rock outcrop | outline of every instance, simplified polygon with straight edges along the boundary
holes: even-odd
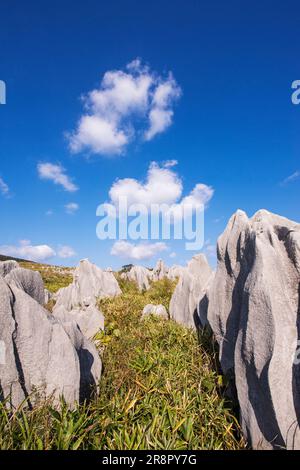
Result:
[[[8,261],[4,261],[0,262],[0,277],[4,277],[9,274],[12,270],[18,268],[19,266],[19,264],[14,260],[6,260]]]
[[[161,260],[158,260],[154,269],[153,270],[152,277],[153,281],[158,281],[168,276],[168,274],[169,268],[165,265],[164,261],[160,259]]]
[[[50,302],[50,299],[51,301],[54,297],[54,294],[47,289],[45,287],[44,292],[44,303],[45,305]]]
[[[145,318],[146,316],[153,315],[161,317],[165,319],[168,319],[169,317],[168,313],[166,309],[163,305],[157,305],[149,304],[145,306],[142,313],[142,318]]]
[[[96,306],[92,305],[85,308],[79,308],[68,311],[63,305],[59,305],[53,309],[53,315],[64,323],[70,321],[74,321],[79,327],[84,336],[88,338],[92,338],[100,330],[104,330],[104,318],[103,314]]]
[[[94,345],[84,337],[74,322],[63,323],[52,316],[32,297],[26,293],[24,289],[17,286],[16,282],[8,282],[0,277],[0,342],[2,350],[0,368],[0,400],[9,397],[8,406],[14,408],[21,404],[23,400],[27,399],[30,406],[40,398],[52,396],[57,404],[60,396],[63,396],[67,404],[72,407],[78,401],[88,398],[97,385],[101,375],[101,361]]]
[[[5,277],[5,281],[11,286],[14,285],[23,291],[35,300],[41,305],[45,305],[45,295],[44,284],[41,276],[39,272],[17,267],[9,272]]]
[[[104,316],[97,306],[98,299],[109,297],[114,297],[122,293],[112,271],[103,271],[95,265],[86,260],[82,260],[74,272],[73,278],[73,282],[70,286],[60,289],[56,295],[56,303],[53,309],[53,315],[63,321],[75,321],[84,335],[88,338],[92,338],[98,331],[104,329]]]
[[[200,254],[194,256],[189,262],[186,268],[182,272],[179,278],[178,283],[172,296],[169,309],[171,318],[185,326],[195,328],[198,323],[197,307],[201,296],[209,282],[213,274],[213,272],[207,261],[205,255]]]
[[[135,265],[127,272],[122,274],[121,276],[122,278],[132,282],[135,282],[137,286],[140,291],[147,290],[150,288],[150,281],[152,280],[153,276],[151,271],[143,266]]]
[[[169,268],[168,273],[167,275],[168,279],[173,280],[179,279],[186,271],[186,267],[179,265],[174,265]]]
[[[73,282],[69,286],[59,290],[56,296],[56,307],[63,305],[66,310],[70,311],[75,308],[86,307],[96,304],[97,299],[109,297],[114,297],[122,293],[117,281],[112,272],[104,271],[87,260],[81,260],[73,275]]]
[[[225,231],[218,241],[218,265],[216,275],[209,292],[208,312],[207,316],[220,348],[220,360],[223,372],[234,377],[240,409],[241,423],[245,435],[252,448],[293,448],[300,449],[300,364],[296,361],[300,327],[300,225],[282,217],[260,210],[250,220],[242,210],[232,216]]]

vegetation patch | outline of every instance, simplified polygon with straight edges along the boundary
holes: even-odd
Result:
[[[34,270],[40,272],[46,289],[53,293],[57,292],[61,288],[68,286],[73,280],[72,268],[68,268],[64,267],[48,265],[30,262],[31,261],[23,261],[19,263],[21,267],[28,269]]]
[[[105,331],[95,336],[103,357],[104,368],[98,397],[88,404],[79,405],[73,410],[69,410],[63,402],[59,411],[52,408],[51,400],[29,411],[25,403],[12,413],[7,411],[4,404],[0,405],[0,449],[188,449],[238,449],[246,447],[239,433],[239,426],[231,408],[223,395],[223,378],[216,370],[216,352],[207,349],[207,334],[198,337],[194,332],[179,325],[174,322],[151,316],[141,320],[142,308],[149,303],[160,303],[168,307],[175,283],[166,279],[152,284],[150,291],[140,292],[131,282],[121,281],[122,295],[113,299],[106,299],[99,302],[106,319]]]

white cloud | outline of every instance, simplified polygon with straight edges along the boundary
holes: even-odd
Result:
[[[70,214],[74,214],[79,209],[79,205],[76,203],[69,203],[65,205],[65,209],[66,213]]]
[[[134,260],[138,260],[149,259],[156,255],[156,254],[161,252],[167,250],[167,245],[163,242],[159,242],[151,244],[147,243],[134,244],[124,241],[118,241],[114,243],[114,244],[111,250],[111,255],[119,256],[120,257]]]
[[[51,258],[55,257],[56,255],[63,259],[72,257],[76,254],[74,250],[70,246],[64,245],[59,246],[57,252],[50,246],[45,244],[41,245],[32,245],[30,240],[20,240],[18,245],[4,245],[0,246],[0,253],[4,255],[9,256],[31,260],[31,261],[42,262]]]
[[[78,127],[77,133],[72,136],[70,142],[70,148],[75,154],[86,148],[92,149],[92,152],[98,154],[120,154],[125,146],[128,142],[128,137],[123,130],[118,130],[117,125],[102,118],[94,115],[90,116],[86,115],[81,118]]]
[[[150,140],[157,134],[163,132],[166,128],[170,126],[172,122],[173,113],[174,112],[170,110],[166,110],[158,108],[153,108],[150,112],[149,116],[150,122],[150,126],[149,130],[145,133],[145,138],[146,140]]]
[[[176,252],[171,252],[169,256],[171,258],[175,258],[177,256]]]
[[[78,187],[74,184],[70,178],[66,173],[64,168],[60,165],[56,165],[51,163],[39,163],[37,167],[39,177],[44,180],[49,180],[54,182],[55,184],[60,185],[68,192],[74,192],[78,190]]]
[[[170,168],[176,166],[178,163],[178,161],[174,159],[170,159],[172,160],[168,160],[164,161],[162,166],[166,168]]]
[[[155,135],[164,131],[171,125],[173,116],[172,108],[175,100],[180,97],[181,91],[171,73],[164,78],[153,72],[147,66],[143,66],[140,60],[136,59],[126,66],[126,70],[112,70],[105,73],[99,87],[91,91],[83,98],[85,111],[79,120],[75,131],[68,135],[71,152],[77,153],[86,150],[92,153],[112,155],[122,153],[132,140],[143,133],[146,140],[152,139]]]
[[[210,186],[208,186],[204,184],[198,183],[194,188],[189,195],[183,198],[180,204],[183,205],[190,205],[198,209],[201,205],[206,206],[213,196],[214,192],[214,189]]]
[[[167,168],[161,168],[155,163],[151,163],[147,173],[146,182],[141,182],[132,178],[118,179],[112,186],[109,192],[110,199],[113,204],[117,205],[119,200],[120,196],[127,196],[128,205],[136,203],[144,204],[148,207],[152,204],[160,204],[164,203],[168,204],[172,204],[179,199],[182,193],[182,182],[175,172]]]
[[[52,216],[53,215],[53,211],[54,210],[50,209],[46,211],[45,215],[48,216]]]
[[[196,209],[206,206],[214,194],[214,189],[210,186],[206,185],[202,183],[198,183],[188,195],[182,198],[183,187],[182,180],[175,171],[166,166],[161,167],[156,163],[150,163],[145,182],[139,181],[132,178],[118,179],[112,186],[109,193],[111,203],[117,207],[120,197],[126,197],[128,206],[132,204],[142,204],[149,208],[153,204],[165,204],[169,205],[175,215],[178,214],[178,217],[182,213],[184,206],[189,205]]]
[[[0,177],[0,190],[1,194],[5,196],[9,196],[10,195],[10,191],[9,187],[3,179],[4,178]]]
[[[61,246],[58,250],[58,256],[63,259],[70,258],[76,255],[76,253],[73,249],[72,247],[68,246]]]
[[[170,73],[168,79],[164,82],[159,84],[156,89],[153,96],[152,106],[149,113],[149,117],[150,125],[148,129],[145,134],[145,140],[151,140],[155,135],[164,131],[172,124],[173,114],[172,105],[173,101],[179,98],[181,94],[181,91],[173,77]]]
[[[300,171],[295,171],[295,172],[284,179],[281,183],[281,185],[285,185],[289,183],[293,182],[299,179],[300,179]]]
[[[55,256],[56,254],[54,250],[50,246],[46,245],[31,245],[31,242],[28,240],[21,240],[18,246],[10,245],[6,245],[0,246],[0,253],[9,256],[15,257],[22,258],[34,261],[38,261],[40,262],[46,260]]]

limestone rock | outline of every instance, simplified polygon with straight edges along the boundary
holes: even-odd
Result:
[[[142,266],[135,265],[126,273],[122,273],[122,278],[132,282],[136,283],[140,291],[147,290],[150,288],[150,282],[152,279],[152,272],[148,269]]]
[[[283,447],[300,449],[299,421],[300,417],[300,366],[295,361],[297,346],[300,330],[299,310],[300,300],[299,294],[300,276],[300,225],[285,218],[260,210],[250,220],[244,212],[239,211],[232,216],[225,231],[218,241],[218,265],[215,278],[209,291],[208,320],[214,332],[220,347],[220,361],[224,372],[234,375],[241,415],[241,422],[244,433],[249,443],[255,448],[279,448]]]
[[[171,266],[168,272],[168,276],[167,274],[168,279],[173,280],[179,279],[186,271],[186,267],[185,267],[178,265],[175,265]]]
[[[166,309],[163,305],[157,305],[149,304],[145,306],[142,313],[142,318],[151,315],[159,316],[168,320],[169,316]]]
[[[38,397],[31,392],[38,392],[39,396],[53,396],[56,403],[62,395],[69,406],[73,406],[75,402],[85,398],[100,378],[101,370],[101,362],[97,352],[94,347],[82,334],[73,321],[65,325],[53,317],[37,302],[12,281],[9,286],[5,279],[0,279],[0,343],[4,352],[0,366],[1,399],[10,396],[10,407],[16,407],[27,397],[33,405]]]
[[[56,295],[56,306],[64,306],[69,311],[75,308],[86,307],[96,304],[98,298],[113,297],[121,294],[121,291],[117,281],[112,272],[104,271],[87,260],[81,260],[79,265],[75,270],[73,276],[73,283],[67,287],[60,289]]]
[[[170,317],[176,321],[188,327],[194,328],[198,325],[197,305],[198,307],[200,297],[207,285],[213,273],[212,270],[207,261],[205,255],[200,254],[193,257],[189,262],[186,268],[181,275],[170,302]]]
[[[9,274],[12,270],[18,268],[19,266],[19,264],[14,260],[6,260],[8,261],[4,261],[0,262],[0,277],[4,277]]]
[[[45,305],[51,300],[54,298],[54,294],[47,289],[44,289],[44,303]]]
[[[67,311],[63,305],[59,305],[54,307],[53,311],[53,315],[64,323],[70,321],[74,321],[79,327],[84,336],[88,338],[92,338],[100,330],[104,330],[104,317],[102,312],[95,306],[91,305],[86,308],[79,308]]]
[[[44,284],[41,276],[39,272],[17,267],[9,272],[5,277],[5,281],[11,286],[14,285],[23,291],[35,300],[41,305],[45,305],[45,299]]]
[[[168,276],[168,272],[169,268],[165,265],[164,261],[160,259],[161,260],[158,260],[156,265],[153,271],[153,281],[156,281],[161,280],[166,277]]]

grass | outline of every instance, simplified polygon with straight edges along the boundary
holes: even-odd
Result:
[[[99,301],[106,319],[105,331],[95,337],[103,354],[104,371],[101,379],[99,396],[90,403],[76,406],[74,410],[69,410],[63,402],[60,410],[53,409],[50,402],[42,404],[29,412],[25,403],[13,413],[8,413],[4,405],[0,405],[0,449],[7,449],[166,449],[238,449],[246,447],[239,433],[239,427],[230,405],[224,398],[223,378],[216,370],[216,352],[207,349],[208,339],[205,332],[198,339],[194,332],[173,322],[150,316],[141,321],[141,312],[146,303],[161,303],[167,307],[175,284],[164,280],[153,284],[148,292],[138,292],[134,284],[120,281],[123,294],[116,298]]]
[[[19,263],[21,267],[28,269],[34,270],[40,272],[46,289],[53,293],[57,292],[61,288],[68,286],[73,280],[72,269],[56,266],[41,264],[27,261],[23,261]]]

